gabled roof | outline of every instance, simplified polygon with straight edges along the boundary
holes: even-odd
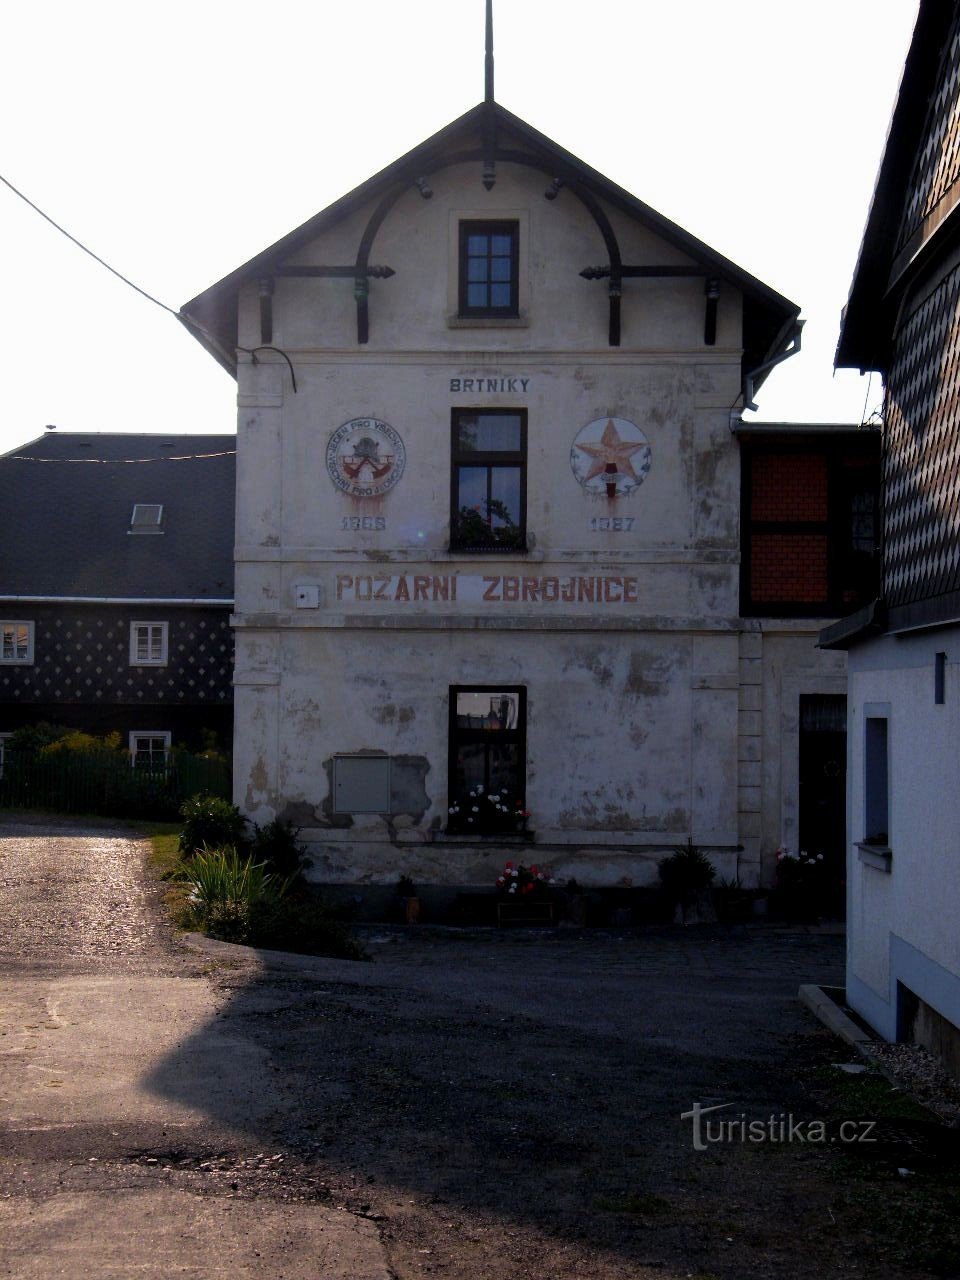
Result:
[[[739,289],[744,297],[744,373],[754,371],[789,346],[799,307],[567,151],[500,105],[492,102],[475,107],[181,307],[181,320],[229,372],[236,374],[238,292],[246,282],[268,276],[273,268],[351,213],[384,194],[400,182],[427,175],[448,159],[452,147],[483,130],[486,112],[493,112],[497,134],[511,134],[523,151],[546,175],[573,181],[645,225],[658,236]]]
[[[0,457],[0,524],[3,552],[0,561],[0,599],[14,596],[153,599],[228,600],[233,598],[235,435],[149,435],[121,433],[65,433],[54,430]],[[163,505],[162,534],[128,533],[135,503]]]
[[[921,145],[944,46],[957,12],[957,0],[922,0],[889,129],[843,319],[835,359],[835,367],[885,371],[902,291],[907,276],[900,270],[899,281],[892,280],[902,219],[918,149]],[[915,268],[916,257],[902,267]]]

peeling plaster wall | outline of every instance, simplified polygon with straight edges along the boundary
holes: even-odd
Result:
[[[422,883],[490,885],[504,858],[502,841],[480,846],[446,838],[449,687],[458,684],[523,685],[527,691],[526,782],[539,860],[588,884],[653,883],[658,859],[689,837],[710,849],[721,874],[756,883],[772,823],[760,803],[759,774],[775,744],[779,684],[761,634],[743,635],[739,609],[739,446],[729,430],[729,410],[740,391],[741,297],[728,283],[721,286],[716,345],[704,346],[704,280],[677,277],[624,282],[622,347],[608,347],[606,286],[578,274],[607,255],[592,218],[568,190],[548,204],[542,174],[503,163],[493,192],[485,194],[472,163],[438,171],[429,203],[412,191],[402,197],[379,230],[370,259],[398,272],[370,284],[370,342],[358,348],[351,280],[277,278],[274,299],[274,341],[295,363],[299,391],[270,359],[240,363],[236,604],[236,799],[257,822],[281,813],[303,827],[317,882],[388,883],[404,872]],[[451,410],[458,407],[527,410],[527,554],[468,556],[449,549]],[[457,223],[460,218],[515,217],[520,224],[520,320],[503,327],[455,320]],[[336,429],[353,418],[379,418],[400,434],[407,457],[402,479],[381,497],[353,498],[336,487],[326,467],[326,447]],[[586,423],[620,417],[642,429],[652,450],[649,475],[629,496],[595,497],[582,487],[570,463],[574,439]],[[336,753],[387,753],[398,781],[389,816],[333,813],[330,764]],[[370,209],[353,214],[296,255],[297,265],[352,262]],[[625,262],[688,265],[682,253],[610,207]],[[252,284],[241,297],[240,343],[259,343],[258,292]]]

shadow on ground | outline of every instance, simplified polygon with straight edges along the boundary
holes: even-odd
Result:
[[[730,1117],[817,1116],[805,1079],[822,1061],[846,1056],[795,1001],[800,981],[837,982],[842,972],[842,939],[806,933],[657,930],[625,936],[382,934],[371,966],[327,961],[306,975],[270,971],[220,976],[230,995],[216,1024],[184,1042],[145,1082],[154,1093],[204,1112],[239,1142],[278,1153],[325,1195],[377,1220],[392,1256],[418,1269],[453,1267],[462,1276],[637,1276],[644,1265],[661,1274],[809,1276],[821,1267],[853,1266],[858,1275],[871,1274],[869,1260],[834,1215],[836,1149],[805,1144],[725,1142],[694,1151],[691,1124],[679,1117],[694,1104],[726,1104]],[[216,1081],[191,1070],[204,1035],[246,1046],[237,1073],[227,1053]]]

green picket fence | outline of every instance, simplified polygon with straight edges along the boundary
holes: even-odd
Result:
[[[62,753],[18,759],[8,751],[0,778],[0,808],[26,808],[68,813],[86,813],[108,816],[174,820],[183,801],[201,790],[229,799],[231,795],[231,770],[228,762],[198,757],[178,750],[166,765],[154,768],[133,766],[126,756]]]

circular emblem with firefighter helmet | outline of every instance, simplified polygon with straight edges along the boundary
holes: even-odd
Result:
[[[402,476],[405,464],[405,448],[397,431],[387,423],[374,418],[355,418],[341,425],[331,436],[326,451],[326,463],[328,472],[335,485],[346,494],[358,498],[377,498],[388,492]]]

